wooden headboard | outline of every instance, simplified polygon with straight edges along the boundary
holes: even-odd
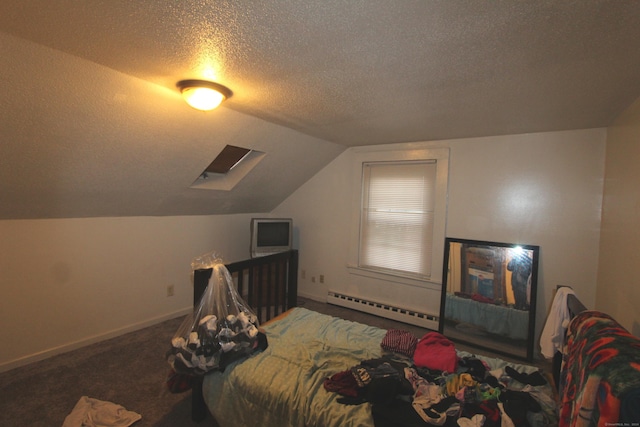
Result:
[[[298,250],[291,250],[282,253],[240,261],[226,265],[234,280],[239,294],[243,299],[255,312],[260,323],[264,322],[297,305]],[[207,286],[212,273],[212,268],[194,271],[194,306],[198,303]]]
[[[226,265],[233,278],[239,294],[242,298],[257,315],[259,323],[263,323],[296,306],[297,302],[298,250],[291,250],[282,253],[240,261]],[[207,409],[202,394],[202,381],[197,381],[192,390],[192,420],[201,421],[206,417]],[[207,286],[212,273],[212,269],[194,270],[194,292],[193,299],[194,307],[198,304]]]

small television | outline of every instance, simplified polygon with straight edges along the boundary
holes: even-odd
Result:
[[[252,218],[251,223],[251,238],[250,253],[252,258],[264,256],[286,251],[292,249],[292,219],[282,218]]]

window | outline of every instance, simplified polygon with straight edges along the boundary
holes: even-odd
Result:
[[[409,161],[407,162],[379,162],[363,164],[363,188],[361,212],[360,249],[359,266],[366,268],[386,270],[425,279],[431,276],[431,245],[433,238],[435,199],[436,161]]]
[[[230,191],[263,159],[266,154],[260,151],[228,145],[226,145],[223,149],[210,164],[200,175],[190,187],[196,189]]]
[[[246,156],[252,151],[249,149],[230,145],[226,145],[218,155],[205,170],[202,174],[212,173],[226,174]]]
[[[363,171],[354,176],[354,195],[349,269],[351,273],[375,279],[418,286],[442,283],[442,268],[445,234],[449,148],[423,148],[418,144],[408,144],[406,150],[363,147],[354,151],[354,168]]]

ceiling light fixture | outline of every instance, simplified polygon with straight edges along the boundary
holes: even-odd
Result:
[[[182,80],[177,83],[177,86],[180,90],[185,101],[193,108],[204,111],[209,111],[214,109],[220,105],[224,100],[230,98],[232,93],[229,89],[222,85],[213,82],[202,80]]]

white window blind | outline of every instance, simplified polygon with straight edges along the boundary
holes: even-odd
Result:
[[[435,211],[436,161],[428,161],[380,162],[363,163],[363,193],[361,211],[361,220],[359,262],[360,267],[394,272],[426,279],[431,276],[433,232]]]

